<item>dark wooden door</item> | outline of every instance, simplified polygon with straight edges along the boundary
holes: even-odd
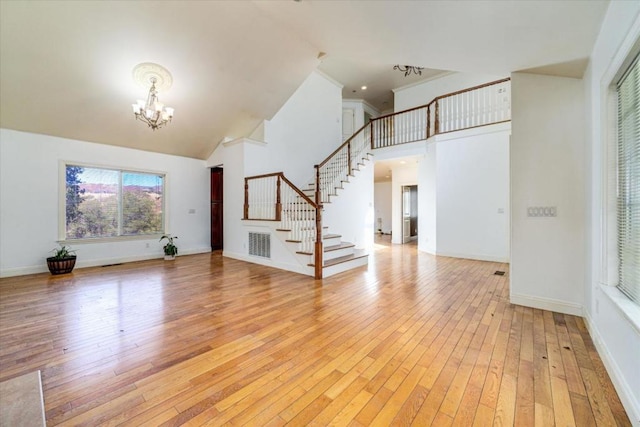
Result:
[[[223,168],[216,167],[211,169],[211,244],[212,250],[223,249]]]

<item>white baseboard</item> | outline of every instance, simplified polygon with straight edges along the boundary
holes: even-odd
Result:
[[[604,342],[595,324],[586,309],[584,312],[584,317],[587,328],[600,357],[601,358],[617,392],[631,422],[634,427],[640,427],[640,403],[634,397],[632,390]]]
[[[8,277],[12,277],[33,274],[48,272],[48,269],[46,265],[12,268],[0,270],[0,278]]]
[[[305,267],[298,264],[294,264],[278,262],[260,257],[234,252],[224,251],[223,249],[223,256],[246,262],[263,265],[297,273],[312,277],[315,275],[312,267]]]
[[[495,262],[504,263],[509,263],[509,259],[507,255],[507,257],[501,257],[479,254],[467,254],[451,252],[447,252],[437,251],[438,252],[434,255],[441,256],[468,259],[475,260]]]
[[[104,258],[84,261],[79,257],[76,263],[76,269],[116,264],[148,260],[162,258],[164,254],[152,253],[153,254],[148,254],[133,256],[108,258]],[[23,267],[5,269],[0,271],[0,277],[11,277],[49,272],[45,262],[42,265]],[[181,250],[179,256],[183,256],[211,252],[211,247],[201,247],[199,248],[194,248]]]
[[[578,316],[583,316],[583,306],[575,303],[552,299],[512,293],[510,297],[510,302],[514,304],[551,311],[567,314]]]

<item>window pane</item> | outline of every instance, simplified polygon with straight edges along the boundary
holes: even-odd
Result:
[[[67,239],[81,239],[156,234],[164,233],[164,175],[87,167],[76,165],[66,165],[66,191],[65,206],[66,224],[65,235]]]
[[[132,235],[162,233],[163,217],[163,176],[140,173],[123,172],[123,184],[122,188],[123,198],[123,220],[122,235]]]
[[[619,83],[618,92],[618,186],[617,220],[618,224],[618,287],[633,300],[640,304],[640,66],[637,57],[624,79]]]
[[[68,165],[66,171],[66,198],[67,202],[66,211],[67,218],[66,233],[67,238],[89,238],[118,236],[118,172],[109,170]]]

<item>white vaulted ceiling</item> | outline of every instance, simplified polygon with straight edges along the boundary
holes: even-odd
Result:
[[[420,76],[407,78],[392,68],[395,63],[426,67],[424,78],[445,70],[505,75],[518,70],[579,75],[591,50],[608,4],[603,1],[281,1],[1,1],[0,8],[0,127],[205,159],[223,138],[246,136],[264,119],[270,119],[316,66],[344,85],[343,95],[348,98],[364,98],[382,110],[392,100],[390,89],[419,80]],[[175,108],[174,123],[154,132],[133,118],[130,103],[146,95],[131,78],[132,67],[141,62],[155,62],[172,71],[174,83],[169,91],[160,94],[160,100]],[[320,51],[328,53],[321,63],[317,58]],[[362,85],[369,86],[366,92],[359,90]]]

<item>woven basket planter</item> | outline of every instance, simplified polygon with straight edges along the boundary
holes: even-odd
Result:
[[[76,256],[66,257],[68,258],[59,259],[52,257],[47,258],[47,264],[48,268],[52,275],[56,275],[70,273],[74,268],[76,261]]]

